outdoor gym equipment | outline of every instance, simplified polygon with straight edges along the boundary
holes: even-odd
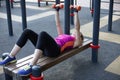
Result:
[[[52,8],[56,8],[54,9],[58,8],[61,9],[65,6],[62,4],[54,4],[53,3]]]
[[[76,54],[81,52],[90,47],[90,45],[91,41],[89,40],[85,41],[84,41],[83,45],[81,47],[73,49],[61,55],[56,58],[51,58],[43,56],[43,57],[39,59],[39,63],[37,64],[41,65],[41,72],[42,72],[55,65],[65,60],[70,57],[71,57]],[[4,66],[3,70],[4,69],[5,76],[5,80],[26,80],[27,77],[28,79],[28,76],[24,77],[18,76],[17,73],[18,69],[29,63],[29,62],[33,57],[33,55],[29,55],[31,56],[28,56],[19,60],[16,64],[13,64],[5,66]],[[100,0],[96,0],[94,1],[95,5],[94,10],[93,30],[93,40],[92,44],[93,46],[97,46],[99,42],[99,27],[100,19],[99,21],[100,17]],[[65,32],[66,34],[70,34],[70,8],[69,9],[70,5],[70,2],[67,0],[65,0],[65,21],[64,19],[65,23]],[[27,28],[26,19],[26,15],[25,0],[22,0],[21,3],[22,7],[21,5],[22,13],[22,18],[24,19],[23,23],[24,21],[26,22],[24,23],[23,24],[24,28]],[[92,48],[92,62],[97,63],[98,59],[97,60],[98,56],[98,49]]]
[[[80,11],[81,10],[81,6],[76,6],[70,5],[70,9],[74,9],[76,11]]]
[[[70,9],[77,12],[81,10],[81,6],[76,6],[70,5]],[[73,11],[71,14],[70,12],[70,16],[73,17],[74,15]]]
[[[32,74],[30,76],[30,80],[45,80],[43,78],[43,74],[41,73],[41,69],[39,65],[35,65],[33,66],[32,67]]]

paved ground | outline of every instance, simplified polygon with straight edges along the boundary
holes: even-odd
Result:
[[[120,22],[120,17],[116,15],[113,16],[113,30],[112,32],[108,32],[107,30],[108,14],[108,3],[102,3],[101,6],[101,17],[100,22],[101,20],[100,29],[100,39],[99,44],[100,42],[101,47],[99,50],[98,64],[93,64],[91,61],[91,49],[88,49],[68,59],[53,67],[49,69],[44,72],[45,80],[118,80],[120,79],[119,75],[107,72],[104,70],[109,64],[119,56],[120,52],[119,53],[120,49],[120,26],[119,28]],[[41,8],[37,7],[37,3],[32,1],[27,2],[27,14],[28,28],[33,30],[37,32],[38,33],[43,30],[48,32],[48,33],[54,37],[58,34],[57,33],[55,29],[54,12],[54,10],[49,7],[44,4],[46,3],[42,3]],[[8,29],[6,17],[6,9],[5,4],[6,3],[2,2],[2,6],[0,8],[0,54],[1,52],[0,56],[1,56],[3,52],[9,52],[12,48],[15,43],[22,32],[21,15],[21,10],[18,2],[14,4],[14,9],[12,9],[13,28],[14,32],[14,36],[12,36],[12,37],[8,35]],[[89,9],[89,0],[80,0],[79,4],[82,5],[82,9],[80,13],[79,13],[81,24],[81,31],[83,32],[84,36],[92,39],[92,22],[93,18],[91,16]],[[30,42],[28,42],[23,48],[17,56],[18,60],[19,59],[30,54],[34,51],[34,48]],[[64,9],[60,11],[61,19],[61,23],[63,27],[64,25]],[[115,11],[119,11],[119,5],[117,4],[114,5],[114,10],[115,10],[114,14],[118,14],[120,13]],[[0,69],[0,79],[3,80],[4,80],[3,72],[1,68]],[[71,31],[73,30],[73,26],[71,24]],[[117,1],[119,0],[114,0]],[[106,1],[108,0],[104,0]]]

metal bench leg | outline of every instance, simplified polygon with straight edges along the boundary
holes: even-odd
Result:
[[[13,80],[28,80],[28,77],[17,75],[19,74],[14,74],[13,76]]]
[[[16,74],[13,78],[13,80],[17,80],[15,79],[20,80],[27,80],[29,79],[21,76],[19,76]]]
[[[7,73],[7,72],[4,67],[3,67],[5,80],[13,80],[13,77],[8,74]]]
[[[8,74],[7,73],[6,69],[3,67],[4,74],[5,78],[5,80],[13,80],[13,77]],[[10,54],[8,53],[3,53],[2,55],[2,59],[4,59]]]
[[[5,76],[5,80],[13,80],[12,76],[9,75],[5,73],[4,72]]]

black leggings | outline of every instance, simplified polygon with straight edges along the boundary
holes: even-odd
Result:
[[[22,48],[26,43],[28,39],[29,40],[32,42],[36,49],[39,49],[43,51],[43,55],[51,57],[55,57],[59,55],[60,53],[60,48],[53,38],[47,33],[43,31],[38,35],[38,34],[33,31],[29,29],[25,29],[24,31],[18,40],[16,44],[20,47]]]

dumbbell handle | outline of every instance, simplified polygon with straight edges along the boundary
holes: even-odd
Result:
[[[56,4],[58,5],[54,4],[53,3],[52,8],[59,8],[61,9],[65,6],[62,4]]]
[[[76,6],[70,5],[70,9],[77,9],[75,10],[80,11],[81,10],[81,6]]]

